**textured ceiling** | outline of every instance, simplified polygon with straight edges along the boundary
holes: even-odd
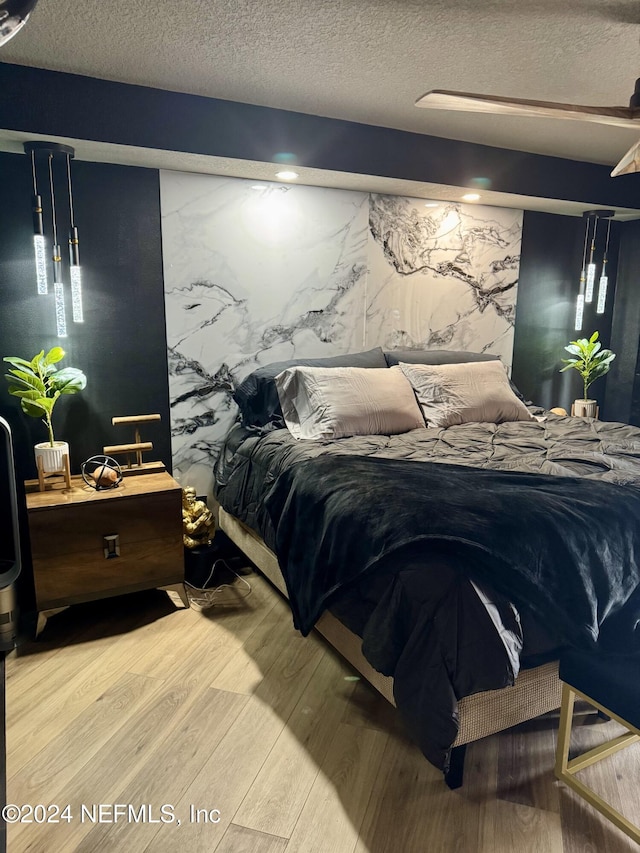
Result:
[[[438,88],[598,105],[627,104],[640,70],[640,2],[633,0],[339,0],[184,0],[178,3],[149,0],[40,0],[26,27],[0,50],[0,60],[149,86],[357,121],[521,150],[612,164],[640,137],[640,128],[612,128],[574,121],[461,114],[417,109],[413,103],[427,90]]]

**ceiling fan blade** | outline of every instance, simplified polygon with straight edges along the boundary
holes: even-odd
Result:
[[[626,127],[632,124],[640,124],[640,109],[620,106],[612,107],[599,107],[530,100],[441,90],[429,91],[416,101],[416,106],[425,108],[528,117],[541,117],[560,118],[594,122],[609,125]]]
[[[620,175],[629,174],[636,172],[640,172],[640,141],[637,141],[626,153],[614,168],[611,173],[611,177],[615,177]]]

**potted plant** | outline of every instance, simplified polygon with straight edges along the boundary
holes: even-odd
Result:
[[[45,474],[63,470],[65,454],[68,458],[69,449],[68,442],[55,441],[52,422],[52,414],[56,403],[61,395],[75,394],[86,387],[86,377],[80,369],[68,367],[59,370],[56,366],[66,355],[62,347],[54,347],[45,355],[44,349],[30,361],[15,357],[4,357],[4,361],[13,366],[5,376],[9,383],[9,393],[20,399],[21,407],[25,414],[42,419],[48,431],[48,441],[35,445],[36,464]],[[39,465],[38,458],[42,460]]]
[[[603,349],[598,339],[599,334],[596,330],[589,339],[579,339],[571,342],[564,348],[570,353],[571,357],[562,360],[565,365],[559,372],[563,372],[572,368],[577,370],[581,375],[583,382],[584,398],[575,400],[572,414],[596,418],[598,409],[596,400],[588,399],[588,389],[595,380],[604,375],[609,371],[611,363],[616,356],[608,349]]]

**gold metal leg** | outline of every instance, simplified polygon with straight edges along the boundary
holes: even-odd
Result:
[[[640,731],[632,727],[611,711],[584,694],[579,695],[624,725],[629,729],[628,733],[608,741],[569,761],[569,750],[574,704],[577,692],[564,682],[556,757],[555,772],[556,777],[564,782],[615,825],[640,845],[640,829],[626,818],[575,776],[577,772],[612,754],[625,746],[640,740]]]

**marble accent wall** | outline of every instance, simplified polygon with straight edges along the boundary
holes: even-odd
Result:
[[[370,236],[368,258],[369,275],[366,326],[368,346],[381,345],[386,349],[401,348],[445,349],[495,353],[511,366],[523,211],[467,204],[442,203],[436,207],[426,207],[423,200],[373,194],[370,203]]]
[[[200,494],[210,494],[213,464],[224,435],[237,416],[231,390],[256,366],[283,359],[332,355],[378,346],[462,349],[496,352],[510,365],[511,359],[522,215],[520,211],[446,203],[436,208],[425,208],[425,201],[339,190],[161,171],[160,182],[174,474],[184,484],[194,485]]]

